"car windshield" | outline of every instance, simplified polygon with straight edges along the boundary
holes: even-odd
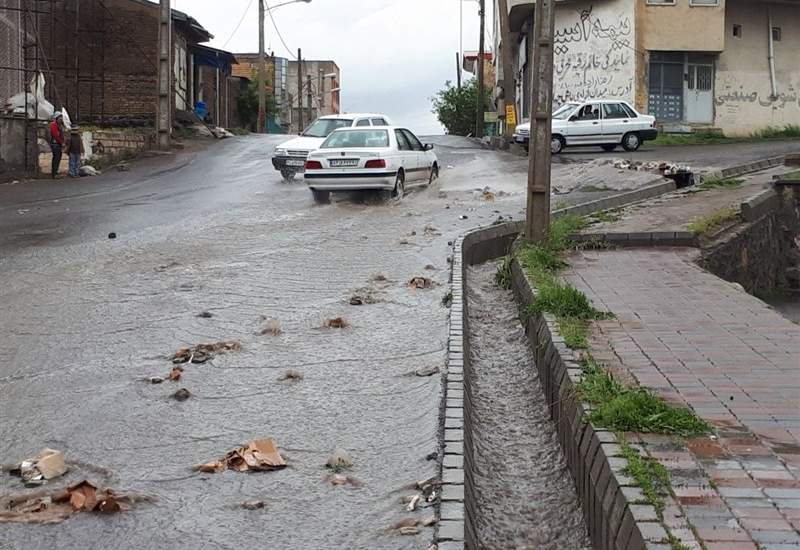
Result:
[[[322,149],[339,148],[352,148],[389,147],[389,136],[386,130],[355,130],[344,130],[332,133],[321,146]]]
[[[553,119],[562,120],[567,119],[574,110],[578,107],[578,103],[566,103],[554,111],[552,117]]]
[[[302,135],[308,137],[313,137],[322,138],[327,137],[335,130],[339,128],[351,126],[353,121],[349,119],[319,119],[306,129]]]

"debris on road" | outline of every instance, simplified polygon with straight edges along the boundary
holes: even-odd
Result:
[[[488,188],[483,191],[482,195],[484,200],[488,202],[494,202],[496,197],[494,193],[488,190]]]
[[[94,485],[88,481],[84,480],[63,490],[50,494],[42,492],[0,498],[0,523],[27,523],[50,524],[62,522],[77,512],[115,513],[128,510],[133,501],[130,497],[116,493],[110,489],[100,490]]]
[[[434,525],[438,523],[438,519],[434,516],[430,516],[425,518],[421,521],[421,524],[425,527],[429,527]]]
[[[436,270],[436,267],[434,265],[430,264],[427,264],[424,269],[428,271],[432,271]]]
[[[459,218],[461,220],[467,220],[468,218],[468,216],[466,215],[460,215]]]
[[[181,388],[174,393],[171,397],[176,400],[180,402],[186,401],[190,398],[192,394],[189,390],[185,388]]]
[[[421,496],[419,495],[415,495],[410,498],[408,503],[406,506],[406,510],[410,512],[412,512],[416,510],[418,505],[421,498]]]
[[[422,367],[416,370],[414,374],[419,377],[429,377],[434,375],[440,372],[439,366],[428,366],[426,367]]]
[[[341,317],[326,320],[325,325],[328,328],[343,329],[350,325]]]
[[[335,486],[346,485],[350,485],[358,488],[361,484],[358,480],[350,476],[342,474],[337,473],[332,475],[327,476],[326,480],[330,483]]]
[[[258,500],[254,500],[250,501],[245,501],[241,503],[241,507],[247,510],[256,510],[265,508],[265,504],[264,501]]]
[[[171,371],[169,377],[170,381],[179,381],[181,378],[183,373],[183,369],[178,367],[174,367]]]
[[[202,311],[196,316],[199,318],[204,318],[206,319],[214,317],[212,316],[214,315],[210,312],[206,311]]]
[[[437,286],[436,282],[428,278],[422,277],[414,277],[409,281],[408,286],[412,288],[419,289],[428,289]]]
[[[102,174],[102,172],[89,165],[85,165],[80,167],[79,172],[80,177],[91,177],[98,176]]]
[[[202,464],[195,468],[199,471],[205,473],[218,473],[227,469],[239,472],[254,471],[271,471],[285,468],[287,464],[278,451],[273,439],[261,439],[252,441],[246,445],[230,451],[222,459]]]
[[[260,332],[261,335],[267,335],[278,336],[283,334],[282,326],[279,320],[275,319],[265,319],[266,322],[264,328]]]
[[[115,232],[111,232],[108,234],[108,238],[111,239],[115,239],[117,238],[117,234]]]
[[[126,172],[130,170],[130,165],[125,162],[121,162],[117,164],[116,163],[115,168],[120,172]]]
[[[353,461],[349,454],[344,449],[336,448],[326,462],[326,467],[338,473],[343,470],[353,468]]]
[[[228,352],[237,352],[241,350],[241,344],[236,341],[223,341],[215,343],[205,343],[199,344],[192,348],[185,347],[178,350],[171,359],[174,364],[190,363],[200,364],[212,359],[216,354],[220,354]]]
[[[410,527],[403,527],[398,530],[401,535],[407,536],[411,536],[416,535],[420,533],[420,531],[417,527],[413,527],[409,526]]]
[[[381,301],[375,294],[375,291],[369,288],[358,288],[354,293],[349,300],[349,304],[353,306],[369,305],[377,303]]]
[[[424,235],[429,237],[440,236],[441,236],[441,232],[435,227],[431,225],[426,225],[424,229]]]
[[[389,282],[389,280],[384,274],[380,273],[379,273],[372,276],[372,280],[375,282]]]
[[[59,477],[65,474],[68,470],[64,460],[64,455],[61,451],[50,449],[45,449],[36,455],[21,462],[17,468],[11,470],[10,474],[20,476],[27,485],[41,485],[52,479]]]
[[[165,381],[164,378],[160,377],[151,377],[147,380],[152,384],[160,384],[164,382]]]
[[[278,381],[298,381],[304,379],[304,374],[301,372],[296,370],[290,369],[285,372],[283,376]]]
[[[408,245],[411,243],[406,239],[401,239],[399,242],[400,245]]]

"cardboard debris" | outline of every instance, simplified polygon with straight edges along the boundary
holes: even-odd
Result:
[[[64,475],[68,470],[64,460],[64,456],[61,451],[50,449],[44,449],[35,456],[25,460],[12,473],[19,474],[27,485],[40,485],[45,483],[49,480]]]
[[[38,493],[0,498],[0,523],[34,523],[45,524],[58,523],[67,519],[75,513],[84,512],[116,513],[130,509],[132,498],[116,493],[110,489],[100,490],[94,485],[85,480],[53,494]]]
[[[199,364],[204,363],[218,354],[229,352],[237,352],[241,350],[241,344],[236,341],[222,341],[215,343],[201,343],[192,348],[186,347],[180,349],[175,353],[171,359],[174,364],[191,363]]]
[[[427,289],[436,286],[436,283],[432,280],[428,278],[424,277],[414,277],[409,281],[408,286],[412,288],[421,289]]]
[[[325,326],[329,328],[336,328],[338,329],[345,328],[349,325],[341,316],[336,318],[327,320]]]
[[[246,445],[227,453],[224,458],[197,466],[197,470],[204,473],[217,473],[227,469],[240,472],[253,471],[270,471],[285,468],[287,463],[281,456],[275,444],[273,439],[261,439],[252,441]]]

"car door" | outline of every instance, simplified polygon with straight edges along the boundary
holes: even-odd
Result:
[[[410,143],[404,133],[399,129],[395,129],[395,136],[397,143],[399,159],[405,173],[405,181],[406,183],[414,181],[417,166],[416,155]]]
[[[590,102],[583,105],[571,116],[567,124],[566,140],[568,145],[585,145],[598,143],[602,143],[602,133],[601,104]]]
[[[602,105],[603,111],[602,124],[603,142],[609,144],[616,144],[621,143],[623,135],[634,128],[631,123],[631,118],[629,113],[622,103],[606,103]]]
[[[401,130],[410,144],[412,149],[415,154],[415,181],[423,181],[427,182],[430,170],[430,166],[426,159],[427,156],[423,145],[419,139],[410,131],[406,129]]]

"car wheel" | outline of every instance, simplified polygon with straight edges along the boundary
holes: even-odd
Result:
[[[311,189],[313,195],[314,201],[318,204],[326,204],[330,203],[330,191],[324,191],[315,189]]]
[[[394,200],[401,201],[405,194],[405,189],[404,172],[401,170],[398,172],[394,188],[391,195]]]
[[[431,185],[437,178],[438,180],[439,172],[438,164],[434,163],[434,165],[432,166],[429,180],[428,185]]]
[[[566,145],[566,143],[563,137],[559,135],[553,135],[551,139],[551,151],[553,154],[557,154],[561,153]]]
[[[296,173],[295,171],[287,169],[282,169],[281,172],[284,181],[288,183],[289,182],[293,181]]]
[[[641,139],[638,134],[634,132],[630,132],[623,137],[622,144],[623,148],[627,151],[634,151],[638,150],[641,144]]]
[[[616,144],[607,144],[601,146],[603,150],[607,152],[611,152],[615,150],[617,146]]]

